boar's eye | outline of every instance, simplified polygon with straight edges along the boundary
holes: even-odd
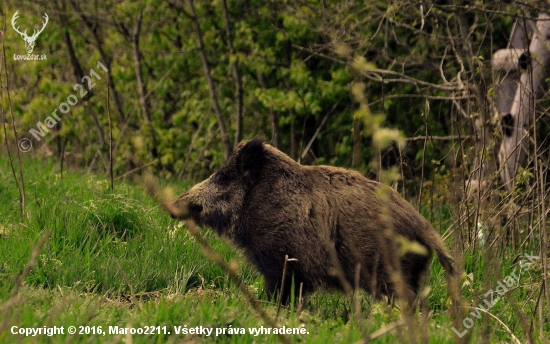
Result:
[[[229,176],[225,173],[219,173],[216,180],[217,184],[221,185],[222,186],[226,186],[228,185],[230,180]]]

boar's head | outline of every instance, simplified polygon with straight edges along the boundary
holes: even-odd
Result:
[[[239,219],[246,196],[249,191],[261,177],[267,157],[263,142],[259,138],[249,141],[243,141],[235,148],[231,155],[221,168],[207,179],[191,188],[188,192],[179,197],[172,205],[178,212],[178,216],[173,216],[183,220],[190,219],[200,226],[207,226],[213,228],[221,235],[231,230]]]

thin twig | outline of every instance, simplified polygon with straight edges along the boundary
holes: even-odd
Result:
[[[285,284],[287,268],[287,263],[290,262],[298,261],[298,259],[294,258],[288,258],[288,255],[285,255],[285,259],[283,269],[282,282],[281,280],[280,292],[277,310],[276,315],[276,319],[278,319],[279,314],[280,310],[283,300]]]
[[[156,163],[157,161],[158,163],[158,159],[156,159],[144,165],[133,169],[113,179],[116,180],[122,179],[133,173],[143,169]]]
[[[308,144],[304,150],[301,156],[301,159],[304,159],[308,152],[310,148],[329,116],[336,108],[341,101],[342,100],[338,100],[333,106],[331,109],[325,116],[316,130],[314,134],[310,140]]]
[[[286,276],[286,272],[288,260],[288,255],[285,255],[285,259],[284,261],[282,278],[278,303],[276,315],[276,319],[278,319],[279,314],[281,306],[284,293],[284,289]]]
[[[111,116],[110,107],[110,97],[109,82],[108,80],[107,91],[107,112],[108,116],[109,132],[109,157],[110,161],[109,165],[110,187],[112,192],[114,189],[114,185],[113,162],[113,132]]]
[[[464,86],[452,83],[442,84],[436,84],[414,78],[402,73],[390,70],[374,68],[374,69],[366,71],[361,71],[362,75],[371,80],[384,83],[384,84],[396,82],[401,83],[407,83],[419,86],[425,86],[436,90],[447,91],[462,91]],[[347,66],[348,62],[334,58],[326,54],[320,53],[309,48],[303,47],[293,44],[291,47],[311,53],[317,56],[322,57],[336,63]],[[387,75],[394,76],[398,78],[389,79],[381,77]]]
[[[369,340],[372,340],[377,338],[405,324],[405,321],[402,319],[387,325],[385,326],[384,326],[370,335],[369,336]]]
[[[130,290],[130,300],[131,300],[133,304],[137,305],[137,300],[133,285],[130,280],[128,276],[122,267],[120,263],[116,258],[115,256],[114,260],[124,281],[125,281],[128,286]]]
[[[300,283],[299,291],[298,302],[298,306],[296,312],[299,315],[301,312],[303,308],[303,282]]]
[[[422,141],[426,140],[443,141],[451,141],[470,140],[475,138],[474,136],[470,135],[465,136],[463,135],[450,135],[448,136],[417,136],[413,137],[405,138],[406,141]]]
[[[478,310],[483,312],[487,314],[496,320],[502,325],[506,332],[511,336],[515,343],[520,344],[522,344],[521,343],[518,338],[517,338],[506,324],[497,317],[490,312],[482,308],[474,307],[466,307],[477,311]]]
[[[61,140],[63,141],[62,145],[61,157],[60,164],[60,175],[62,179],[63,177],[64,159],[66,146],[67,144],[67,139],[65,138]]]

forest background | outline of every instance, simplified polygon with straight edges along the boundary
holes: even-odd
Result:
[[[541,258],[539,275],[518,299],[531,307],[516,324],[529,341],[534,330],[542,341],[547,327],[543,313],[549,306],[547,258],[548,254],[546,216],[549,117],[548,94],[544,91],[530,111],[529,142],[526,161],[516,172],[513,186],[504,187],[497,153],[508,126],[496,106],[498,84],[505,74],[494,69],[491,62],[494,52],[507,47],[515,23],[533,23],[550,9],[545,1],[308,1],[215,1],[171,0],[125,1],[22,1],[1,3],[0,9],[4,57],[1,68],[3,117],[2,154],[9,157],[12,168],[21,156],[55,163],[62,176],[64,168],[107,176],[118,182],[148,170],[165,183],[183,183],[182,189],[209,176],[224,161],[238,141],[259,136],[303,164],[327,164],[356,169],[369,177],[390,184],[419,209],[444,236],[464,266],[463,287],[488,272],[492,277],[477,286],[481,291],[505,273],[491,268],[503,257],[513,266],[524,253],[532,251]],[[36,62],[19,59],[27,54],[25,43],[13,27],[28,35],[42,27],[32,53],[47,58]],[[13,173],[19,192],[20,211],[25,219],[21,177],[16,168]],[[7,181],[12,172],[7,168],[1,173]]]

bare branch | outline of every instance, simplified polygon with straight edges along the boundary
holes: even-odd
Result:
[[[238,57],[235,53],[234,47],[233,45],[231,27],[229,19],[229,15],[227,5],[227,1],[223,0],[222,3],[223,15],[227,39],[230,55],[235,59],[233,63],[233,73],[235,78],[236,90],[237,105],[236,118],[236,127],[235,140],[234,144],[237,145],[241,141],[243,133],[242,134],[243,126],[243,87],[241,74],[239,68],[239,62]]]
[[[142,112],[149,128],[153,146],[151,152],[154,159],[158,158],[158,148],[156,134],[149,112],[149,105],[146,96],[147,93],[145,84],[142,77],[141,56],[139,49],[139,38],[142,24],[143,12],[140,11],[136,19],[136,26],[132,36],[133,54],[135,65],[135,72],[138,86],[139,102]]]
[[[187,0],[193,26],[196,34],[201,58],[207,83],[208,85],[212,103],[212,107],[217,118],[221,133],[223,145],[224,145],[224,156],[226,160],[231,153],[233,148],[229,137],[228,132],[218,101],[218,96],[211,73],[210,65],[207,56],[203,40],[202,33],[198,19],[196,15],[193,0]]]

